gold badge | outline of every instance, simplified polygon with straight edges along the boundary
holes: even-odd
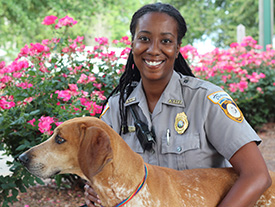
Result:
[[[175,119],[175,129],[179,134],[183,134],[184,133],[188,126],[188,120],[186,115],[183,111],[182,113],[178,113]]]

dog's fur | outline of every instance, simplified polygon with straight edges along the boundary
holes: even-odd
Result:
[[[135,153],[114,130],[105,123],[99,119],[90,117],[84,117],[82,118],[75,118],[65,122],[55,129],[54,134],[46,141],[41,144],[34,147],[22,154],[19,158],[31,173],[39,177],[47,178],[60,173],[74,173],[89,181],[99,196],[104,207],[112,207],[124,200],[133,193],[145,175],[144,164],[142,157]],[[229,190],[236,180],[237,176],[232,169],[228,168],[222,169],[198,169],[179,171],[147,164],[148,168],[148,177],[143,187],[137,195],[124,206],[139,207],[147,206],[158,207],[185,206],[189,207],[194,206],[214,207],[219,203]],[[258,202],[256,206],[275,206],[275,186],[273,185],[264,193]],[[275,175],[271,171],[271,175],[274,181]],[[60,137],[64,139],[60,141]]]

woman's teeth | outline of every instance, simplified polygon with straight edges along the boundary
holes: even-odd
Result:
[[[145,63],[151,66],[156,66],[162,63],[162,61],[149,61],[145,60]]]

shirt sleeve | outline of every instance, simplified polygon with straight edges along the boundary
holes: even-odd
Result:
[[[243,146],[248,143],[254,141],[258,144],[262,141],[254,130],[245,119],[242,113],[236,104],[230,96],[226,92],[222,91],[217,91],[210,94],[206,97],[205,104],[206,113],[205,126],[206,134],[209,141],[216,149],[222,155],[228,160]]]

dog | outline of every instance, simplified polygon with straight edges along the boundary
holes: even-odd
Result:
[[[48,178],[55,175],[65,173],[71,173],[76,174],[89,182],[99,196],[104,207],[118,206],[122,203],[129,207],[142,207],[146,206],[159,207],[174,206],[179,207],[194,207],[198,206],[211,207],[217,206],[232,186],[238,177],[232,168],[204,169],[195,169],[179,171],[167,168],[146,164],[143,160],[141,156],[134,152],[118,134],[113,129],[100,119],[93,117],[83,117],[81,118],[75,118],[64,122],[55,129],[53,135],[46,141],[32,148],[20,155],[19,159],[26,168],[34,175],[43,178]],[[272,185],[261,197],[255,206],[275,206],[275,185]],[[275,174],[271,172],[272,179],[275,180]]]

